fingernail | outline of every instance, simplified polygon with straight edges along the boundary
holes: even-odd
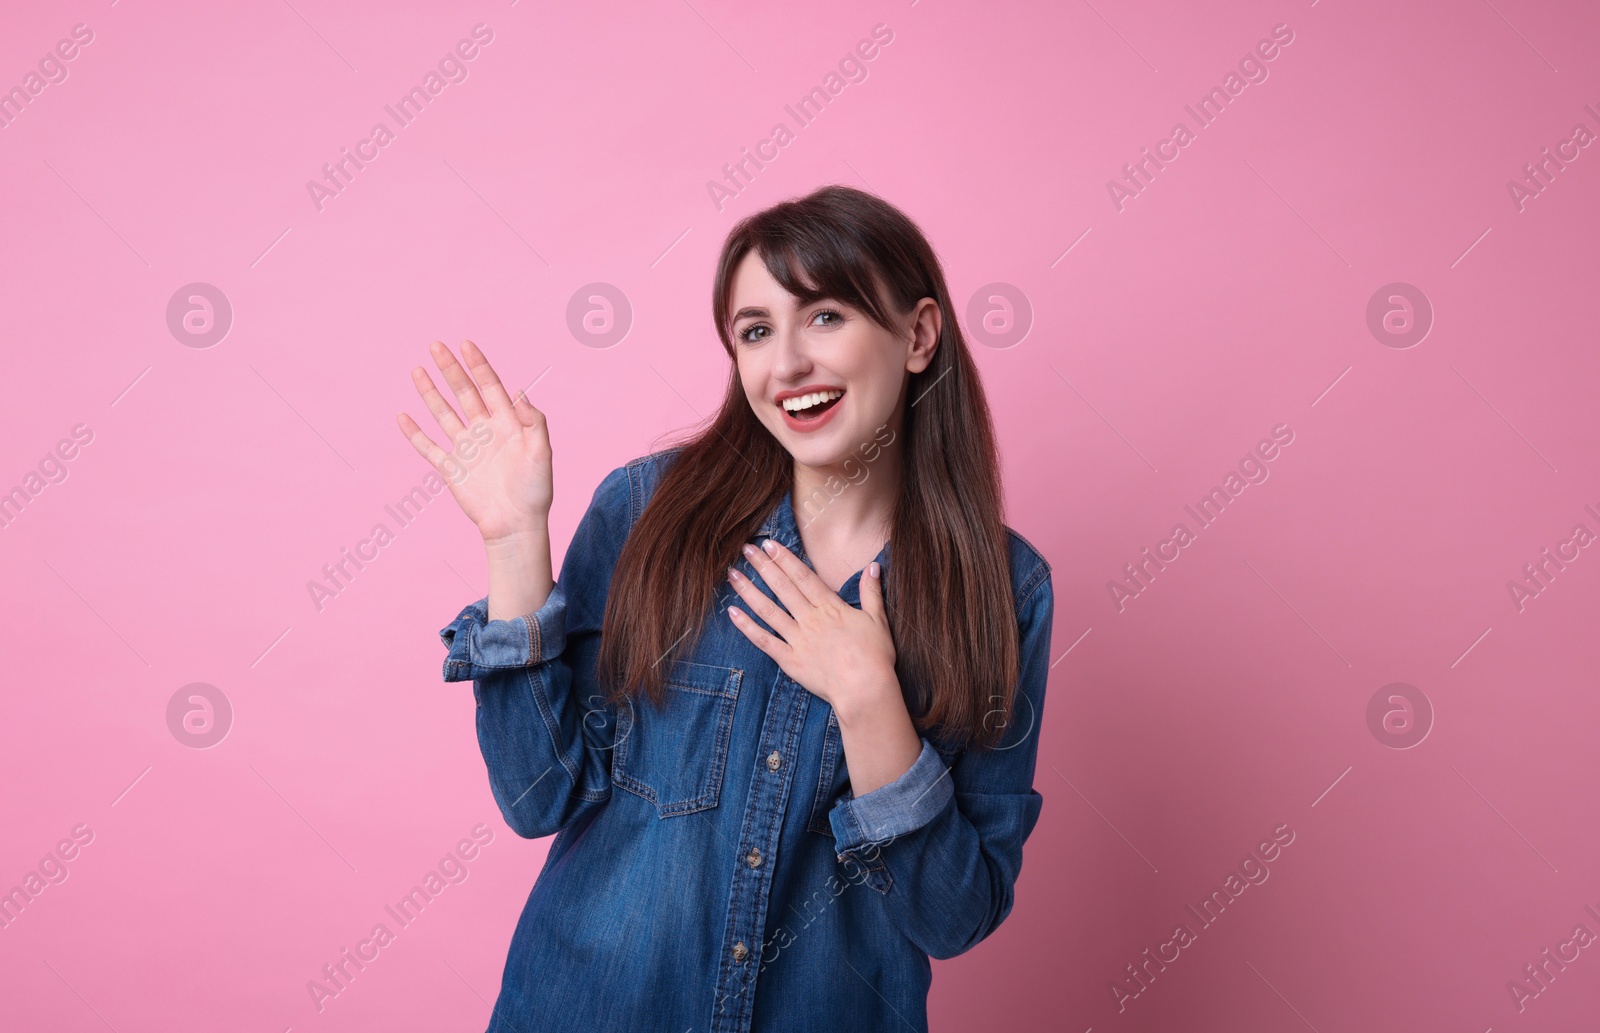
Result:
[[[877,579],[880,575],[880,567],[877,561],[872,561],[869,565],[868,570],[869,576]]]
[[[771,539],[765,539],[762,543],[762,548],[770,555],[775,555],[777,547],[777,543]]]
[[[742,553],[748,558],[754,558],[756,551],[755,547],[748,543],[747,543],[742,546]]]
[[[742,612],[736,607],[730,606],[727,611],[730,617],[730,619],[738,616],[742,616]]]
[[[742,577],[736,569],[730,567],[727,572],[729,580],[733,582],[736,582]]]

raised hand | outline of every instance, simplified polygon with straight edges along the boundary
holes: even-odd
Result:
[[[440,447],[404,412],[397,417],[401,432],[436,469],[458,504],[483,537],[488,555],[488,619],[511,619],[534,612],[545,603],[554,585],[547,519],[553,498],[552,453],[544,415],[519,392],[513,401],[483,354],[471,341],[462,342],[465,369],[443,343],[433,342],[430,351],[460,405],[461,415],[441,395],[421,365],[412,370],[413,384],[450,442],[450,450]]]
[[[534,531],[544,532],[553,496],[552,454],[544,415],[519,392],[514,402],[482,352],[469,340],[460,347],[465,368],[443,343],[433,342],[430,353],[455,395],[461,414],[441,395],[427,371],[419,365],[412,372],[413,384],[449,441],[449,450],[435,443],[407,413],[398,414],[399,428],[422,456],[433,465],[466,515],[472,520],[487,543]]]

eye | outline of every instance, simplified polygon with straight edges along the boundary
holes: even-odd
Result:
[[[757,331],[767,331],[771,329],[762,323],[753,323],[740,330],[736,335],[736,339],[742,343],[748,344],[764,338],[756,337]],[[837,325],[845,320],[845,316],[837,310],[829,309],[820,309],[813,316],[813,320],[826,316],[834,317],[831,321],[823,324],[825,326],[833,326]]]

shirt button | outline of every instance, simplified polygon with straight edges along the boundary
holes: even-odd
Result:
[[[732,949],[732,953],[733,957],[736,962],[743,962],[749,957],[749,951],[744,942],[740,941],[735,943]]]
[[[758,848],[752,848],[747,855],[746,859],[749,867],[756,868],[760,866],[762,862],[762,855]]]
[[[776,751],[772,751],[765,760],[769,771],[777,771],[781,765],[782,760],[781,755]]]

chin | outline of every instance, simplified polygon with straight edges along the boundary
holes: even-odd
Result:
[[[836,466],[853,456],[856,452],[848,428],[822,428],[814,435],[806,435],[801,441],[795,441],[796,434],[777,433],[778,441],[797,463],[814,468],[823,468]]]

